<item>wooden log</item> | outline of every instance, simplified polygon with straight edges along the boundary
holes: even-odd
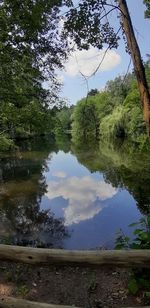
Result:
[[[58,264],[62,265],[66,264],[91,265],[104,265],[102,264],[130,267],[130,266],[150,267],[150,250],[109,250],[85,251],[87,250],[79,251],[70,250],[52,249],[47,249],[37,248],[25,247],[6,245],[0,245],[0,260],[18,262],[32,264]]]
[[[78,307],[72,306],[49,304],[36,302],[24,300],[25,299],[18,299],[10,297],[0,297],[0,308],[74,308],[72,307],[76,308]]]
[[[78,308],[74,306],[66,306],[62,305],[48,304],[36,302],[24,300],[22,299],[18,299],[10,297],[0,297],[0,308],[74,308]],[[145,306],[139,307],[139,306],[134,308],[150,308],[150,306]],[[132,308],[134,307],[126,307],[128,308]]]

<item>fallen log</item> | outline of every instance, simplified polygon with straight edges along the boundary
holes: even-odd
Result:
[[[150,267],[150,250],[104,250],[88,251],[84,250],[80,251],[71,250],[55,249],[47,249],[37,248],[25,247],[6,245],[0,245],[0,260],[7,261],[11,261],[32,264],[56,264],[63,265],[67,264],[90,265],[112,265],[128,267],[138,266],[139,267]]]
[[[74,308],[72,307],[76,308],[78,307],[72,306],[49,304],[36,302],[24,300],[25,299],[18,299],[10,297],[0,297],[0,308]]]
[[[18,299],[10,297],[0,297],[0,308],[74,308],[72,307],[76,308],[78,307],[72,306],[50,304],[35,302],[22,299]],[[134,308],[150,308],[150,306],[143,306],[139,307],[139,306]],[[128,308],[132,308],[134,307],[126,307]]]

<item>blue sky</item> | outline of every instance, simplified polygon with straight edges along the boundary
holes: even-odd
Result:
[[[68,99],[72,105],[76,103],[76,102],[87,94],[87,85],[79,72],[80,69],[83,73],[88,75],[96,67],[100,60],[102,56],[102,52],[97,53],[97,50],[92,49],[86,53],[86,51],[78,52],[70,57],[69,61],[66,65],[66,71],[59,74],[60,80],[63,80],[64,84],[62,91],[62,96]],[[89,79],[88,84],[89,89],[96,88],[100,90],[103,89],[107,81],[115,78],[116,76],[121,75],[126,73],[130,58],[128,54],[126,54],[123,41],[121,38],[118,50],[113,50],[108,53],[99,72],[97,72],[95,76]],[[144,19],[144,13],[145,7],[143,4],[143,0],[127,0],[128,7],[130,12],[135,32],[141,52],[143,60],[146,60],[146,54],[150,52],[150,35],[149,31],[150,27],[150,20]],[[116,28],[116,20],[115,16],[112,16],[114,24]],[[132,63],[129,69],[132,70]]]

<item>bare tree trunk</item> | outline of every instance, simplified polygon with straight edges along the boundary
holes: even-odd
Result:
[[[137,80],[140,93],[141,101],[143,107],[144,119],[146,124],[147,132],[147,133],[150,138],[150,95],[147,82],[145,73],[145,69],[142,61],[140,51],[134,32],[132,23],[128,9],[127,5],[126,0],[118,0],[119,10],[120,8],[121,14],[121,21],[123,28],[124,32],[126,36],[128,47],[131,54],[132,62],[133,60],[134,69]]]

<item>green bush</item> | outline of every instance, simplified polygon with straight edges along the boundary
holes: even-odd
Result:
[[[98,139],[99,135],[99,117],[97,103],[97,95],[93,96],[91,96],[86,99],[86,98],[78,102],[76,106],[72,115],[72,122],[73,120],[72,127],[72,134],[73,140],[92,140],[93,138]]]
[[[24,128],[20,127],[16,127],[15,137],[19,139],[26,138],[28,138],[30,135],[30,133],[26,131],[25,130]]]
[[[129,226],[132,227],[136,227],[136,228],[133,232],[134,237],[131,241],[130,238],[124,235],[123,231],[121,229],[119,232],[117,236],[116,243],[116,249],[150,249],[150,215],[149,215],[145,217],[144,217],[139,220],[139,222],[133,223]],[[131,272],[130,281],[129,279],[128,288],[131,294],[137,294],[139,290],[143,292],[143,297],[149,298],[150,296],[150,270],[148,269],[140,268],[133,268]]]
[[[7,151],[14,148],[14,144],[13,140],[12,140],[8,137],[6,136],[8,135],[0,135],[0,151]]]
[[[113,110],[112,114],[109,115],[103,118],[100,124],[100,135],[106,139],[108,140],[110,139],[114,139],[119,137],[123,137],[123,139],[126,135],[126,129],[127,113],[124,107],[122,106],[118,106]]]
[[[72,136],[74,141],[85,140],[101,139],[111,141],[122,140],[124,142],[125,140],[141,150],[150,149],[150,143],[146,135],[146,126],[143,117],[143,108],[140,99],[139,91],[134,73],[126,75],[128,76],[120,76],[111,81],[107,82],[105,89],[101,92],[97,92],[95,96],[90,96],[79,101],[75,107],[72,117]],[[148,64],[145,64],[146,72],[148,83],[150,86],[150,68]]]

